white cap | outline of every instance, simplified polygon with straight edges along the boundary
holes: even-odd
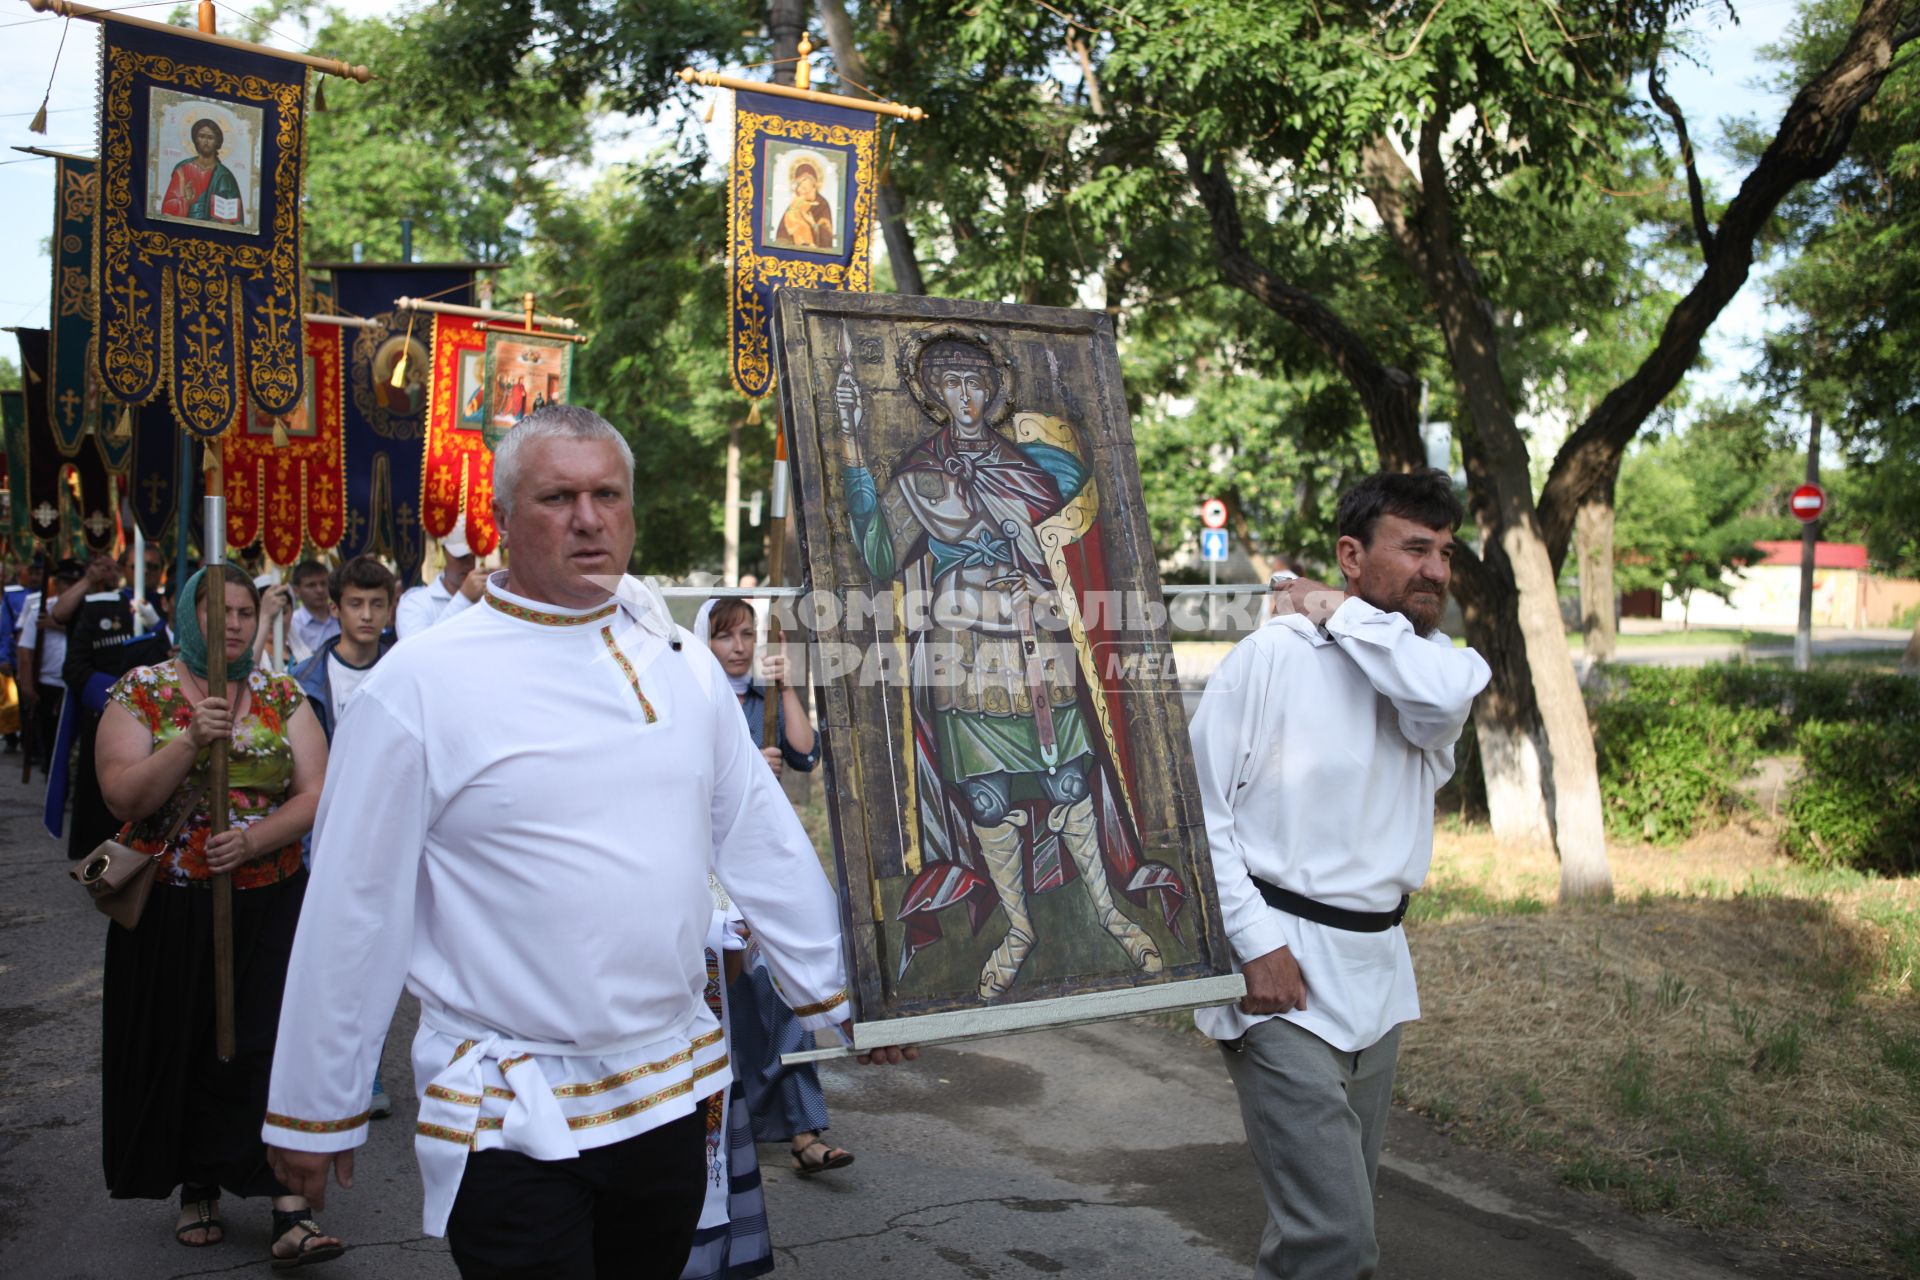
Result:
[[[443,553],[450,558],[463,558],[472,554],[465,537],[465,532],[459,523],[441,542]]]

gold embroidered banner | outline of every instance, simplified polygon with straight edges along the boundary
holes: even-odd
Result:
[[[104,388],[113,399],[139,405],[166,391],[180,426],[202,438],[218,437],[255,401],[267,414],[291,414],[302,398],[301,209],[307,69],[300,64],[128,24],[101,23],[100,209],[95,223],[98,276],[98,359]]]
[[[305,398],[290,415],[272,415],[253,405],[243,430],[226,438],[228,518],[228,542],[235,547],[246,547],[259,537],[270,560],[279,565],[295,564],[306,541],[325,551],[338,545],[345,527],[345,457],[342,401],[344,348],[341,326],[316,322],[305,325]]]
[[[729,211],[731,375],[735,388],[749,398],[763,397],[772,390],[771,314],[773,293],[781,286],[866,292],[871,286],[871,228],[877,165],[877,127],[872,112],[740,91],[736,95],[736,122]]]

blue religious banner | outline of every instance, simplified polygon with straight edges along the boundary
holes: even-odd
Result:
[[[48,393],[53,440],[60,454],[70,458],[79,452],[90,429],[98,430],[100,402],[98,376],[92,373],[93,306],[92,287],[93,228],[99,181],[94,160],[59,155],[56,159],[54,224],[51,245],[53,260],[49,360],[52,381]],[[126,450],[116,447],[108,463],[111,469],[124,470]]]
[[[433,327],[431,315],[394,311],[394,302],[401,297],[429,298],[448,303],[470,304],[476,264],[329,264],[313,264],[331,271],[331,306],[340,314],[371,322],[369,327],[347,330],[342,406],[345,433],[346,513],[339,554],[345,559],[362,553],[393,559],[404,583],[414,581],[426,551],[420,510]]]
[[[237,420],[250,399],[268,414],[291,414],[302,398],[301,202],[308,69],[300,63],[146,27],[106,21],[101,24],[100,197],[95,236],[98,297],[97,357],[104,390],[115,401],[139,405],[165,392],[179,426],[203,439],[216,438]]]
[[[71,459],[62,455],[56,446],[50,406],[49,330],[21,328],[14,330],[20,352],[25,404],[24,455],[29,525],[33,537],[63,556],[79,550],[70,544],[76,533],[89,553],[111,552],[119,529],[114,510],[117,488],[96,448],[81,449]]]
[[[779,286],[864,292],[871,287],[871,227],[877,167],[877,127],[872,111],[738,91],[735,103],[735,137],[729,211],[731,375],[735,388],[750,399],[768,396],[775,382],[771,338],[772,299]]]
[[[135,523],[147,541],[157,545],[168,542],[179,509],[181,440],[178,427],[167,401],[159,398],[133,410],[132,461],[129,495]],[[201,514],[196,503],[190,513],[190,539],[198,540]],[[201,445],[193,444],[191,464],[198,475]]]

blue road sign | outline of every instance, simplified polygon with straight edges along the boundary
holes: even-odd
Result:
[[[1228,535],[1225,529],[1202,529],[1201,534],[1201,547],[1203,560],[1209,562],[1225,562],[1228,558]]]

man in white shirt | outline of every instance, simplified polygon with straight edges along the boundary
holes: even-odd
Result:
[[[1340,499],[1337,553],[1346,591],[1302,578],[1280,584],[1279,613],[1232,650],[1210,681],[1190,730],[1224,924],[1249,988],[1239,1005],[1199,1011],[1195,1022],[1222,1044],[1270,1211],[1255,1274],[1262,1280],[1351,1280],[1373,1276],[1378,1257],[1373,1218],[1375,1180],[1402,1025],[1420,1012],[1401,920],[1430,863],[1434,794],[1453,772],[1453,747],[1490,672],[1481,657],[1438,632],[1461,507],[1442,471],[1370,476]]]
[[[849,1017],[836,901],[794,812],[752,743],[728,682],[708,650],[672,621],[657,589],[624,574],[634,546],[632,452],[611,425],[579,406],[553,405],[529,415],[508,434],[495,458],[496,514],[512,552],[510,568],[489,580],[482,606],[391,650],[359,689],[337,729],[314,840],[312,877],[289,970],[264,1134],[277,1176],[321,1207],[328,1167],[348,1187],[381,1042],[403,981],[423,1006],[412,1062],[423,1095],[415,1147],[425,1183],[424,1230],[446,1235],[463,1277],[678,1279],[702,1208],[706,1174],[704,1110],[731,1081],[724,1033],[705,1002],[712,874],[751,926],[803,1027],[832,1031]],[[866,1056],[894,1062],[912,1055],[896,1048]]]
[[[52,616],[52,603],[45,598],[49,592],[56,600],[85,580],[86,567],[76,560],[63,558],[54,568],[44,592],[33,593],[23,601],[21,629],[15,646],[24,716],[31,718],[31,738],[43,772],[50,768],[59,718],[63,708],[66,690],[62,674],[67,654],[68,638],[64,625]]]
[[[395,617],[395,629],[398,639],[408,639],[457,616],[482,598],[488,578],[488,570],[476,567],[476,557],[465,542],[463,521],[441,543],[445,563],[442,573],[429,583],[409,589],[401,597]]]

